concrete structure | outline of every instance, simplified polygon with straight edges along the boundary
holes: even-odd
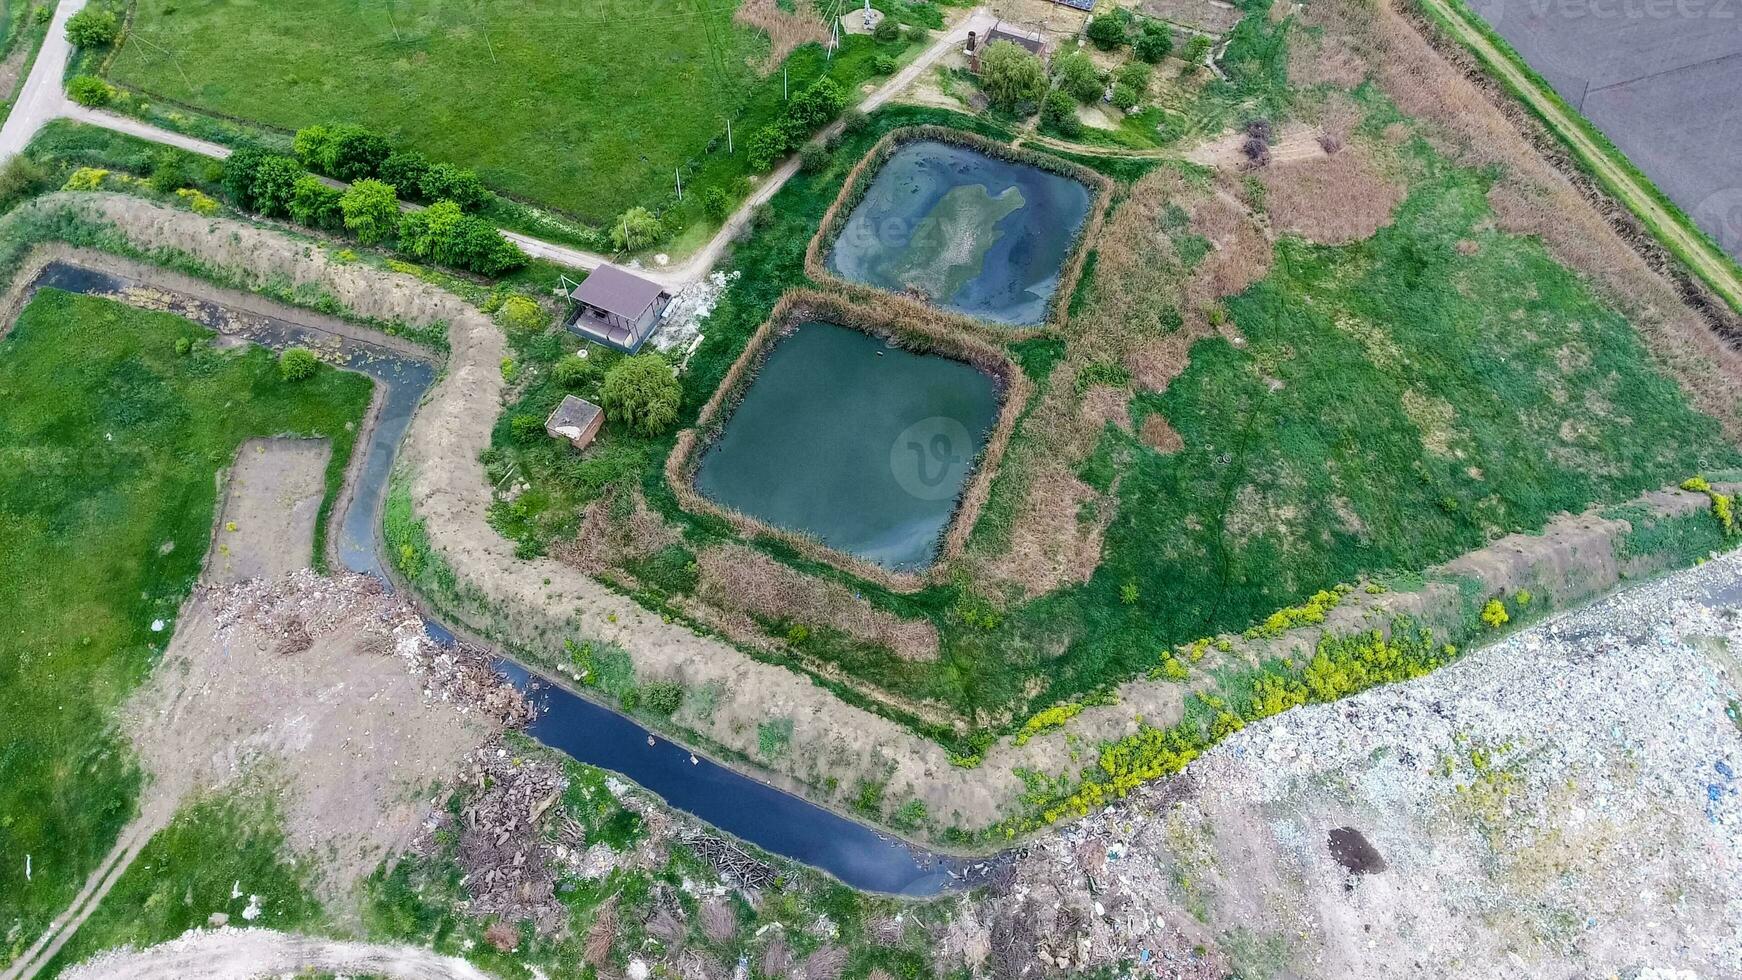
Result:
[[[654,330],[672,295],[660,284],[615,266],[602,264],[569,294],[578,308],[569,328],[597,342],[630,353],[636,352]]]
[[[604,413],[600,407],[573,395],[565,395],[562,401],[548,418],[545,427],[548,435],[553,438],[567,440],[577,449],[584,449],[594,440],[604,421]]]
[[[987,46],[1000,41],[1013,43],[1039,57],[1045,62],[1049,59],[1050,49],[1043,35],[1037,31],[1032,31],[998,22],[982,38],[970,31],[965,52],[969,55],[970,68],[974,73],[979,74],[981,56]]]

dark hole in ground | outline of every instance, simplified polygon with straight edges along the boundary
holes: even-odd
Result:
[[[1329,830],[1328,847],[1331,854],[1348,872],[1355,874],[1373,874],[1386,870],[1387,864],[1382,856],[1359,830],[1351,827],[1343,827]]]

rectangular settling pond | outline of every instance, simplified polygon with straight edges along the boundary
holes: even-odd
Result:
[[[928,139],[899,146],[881,166],[829,252],[829,270],[847,279],[898,292],[916,291],[938,306],[981,319],[1018,326],[1042,324],[1066,260],[1089,211],[1094,193],[1083,182],[1030,165],[997,159],[972,149]]]
[[[870,334],[819,321],[801,323],[787,336],[775,341],[743,398],[701,460],[695,479],[697,490],[712,501],[773,526],[815,537],[830,547],[894,571],[915,571],[934,562],[964,485],[998,417],[1000,405],[994,379],[977,368],[946,357],[908,352]]]

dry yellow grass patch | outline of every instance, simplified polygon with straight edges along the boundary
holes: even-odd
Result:
[[[807,2],[796,12],[783,11],[775,0],[744,0],[734,14],[734,21],[763,31],[769,38],[771,45],[769,56],[758,68],[764,73],[770,72],[784,62],[792,50],[807,43],[825,43],[829,38],[829,31],[823,20]]]
[[[1365,239],[1390,222],[1393,211],[1406,195],[1405,185],[1382,174],[1366,147],[1351,145],[1334,154],[1260,169],[1257,176],[1265,189],[1265,207],[1275,230],[1324,244],[1344,244]]]
[[[697,598],[723,609],[742,610],[762,619],[837,630],[868,643],[883,646],[905,661],[932,661],[938,657],[939,639],[935,626],[927,620],[906,620],[874,607],[842,585],[798,572],[755,550],[737,544],[707,549],[697,557],[701,577],[696,592]]]

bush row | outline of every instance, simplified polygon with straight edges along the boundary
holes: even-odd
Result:
[[[487,204],[489,193],[475,171],[443,163],[432,163],[419,152],[397,149],[384,137],[358,126],[315,125],[298,130],[293,139],[293,152],[298,162],[311,172],[349,183],[373,178],[395,187],[400,197],[428,204],[444,200],[454,202],[462,211],[473,212]]]
[[[493,277],[523,266],[526,256],[485,220],[466,213],[459,202],[441,198],[425,210],[402,213],[396,186],[374,177],[359,177],[347,190],[334,187],[304,168],[298,159],[251,145],[238,148],[225,163],[221,185],[234,205],[267,217],[287,218],[310,227],[333,232],[348,231],[365,245],[384,245],[396,241],[401,250],[414,257]],[[299,151],[323,153],[322,163],[348,173],[364,173],[363,164],[372,154],[334,139],[321,143],[304,140],[299,132]]]

